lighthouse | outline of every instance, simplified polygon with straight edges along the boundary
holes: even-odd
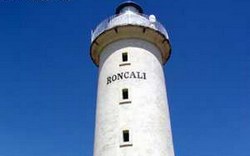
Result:
[[[91,38],[90,56],[94,63],[99,69],[96,115],[94,150],[94,156],[174,156],[172,136],[168,103],[166,89],[163,67],[170,57],[171,49],[167,32],[154,15],[144,15],[142,7],[132,1],[128,1],[121,4],[117,7],[114,15],[104,20],[92,31]]]

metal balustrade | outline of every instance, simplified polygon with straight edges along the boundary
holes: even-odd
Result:
[[[129,12],[127,12],[112,16],[108,18],[103,21],[92,31],[91,36],[91,42],[93,42],[99,35],[105,31],[115,27],[118,26],[131,25],[135,25],[147,27],[155,30],[160,32],[162,34],[168,39],[168,34],[166,30],[162,25],[162,24],[156,21],[153,21],[153,22],[149,20],[149,16],[148,15],[140,14],[128,11]]]

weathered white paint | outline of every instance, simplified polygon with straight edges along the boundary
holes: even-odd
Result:
[[[169,113],[167,99],[161,52],[153,44],[141,39],[124,39],[111,43],[102,51],[100,56],[98,88],[95,137],[94,156],[174,156],[171,130]],[[123,71],[139,71],[147,73],[147,80],[137,79],[126,79],[113,82],[107,85],[107,77]],[[131,135],[131,140],[128,145],[124,147],[119,146],[124,145],[122,141],[122,130],[129,130]],[[118,104],[124,100],[122,100],[122,88],[129,88],[129,101],[132,103],[122,104]],[[128,62],[132,65],[118,66],[124,62],[122,62],[122,52],[128,52]]]

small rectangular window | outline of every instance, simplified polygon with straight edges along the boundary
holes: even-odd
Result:
[[[124,130],[122,130],[121,137],[120,147],[123,148],[121,147],[126,147],[133,146],[132,141],[132,135],[130,130],[126,129]]]
[[[129,142],[130,138],[129,140],[129,130],[124,130],[123,133],[123,142]]]
[[[124,99],[128,99],[129,98],[128,89],[123,89],[122,92],[122,98]]]
[[[127,62],[128,60],[128,56],[127,51],[126,53],[122,53],[122,60],[123,62]]]

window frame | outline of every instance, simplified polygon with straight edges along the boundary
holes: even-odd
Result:
[[[131,89],[126,87],[127,88],[123,87],[121,88],[120,89],[120,100],[119,104],[128,104],[132,103],[131,98],[132,92],[131,94]],[[124,95],[125,93],[125,97],[128,97],[126,98],[124,98]]]
[[[123,129],[121,130],[120,141],[120,147],[124,147],[133,146],[132,141],[132,134],[131,129],[129,129],[125,128],[127,129]],[[128,136],[128,141],[125,140],[124,136],[124,132],[127,132]]]
[[[128,88],[123,88],[122,91],[122,99],[124,100],[128,100],[129,98],[129,92]]]
[[[122,55],[122,62],[128,62],[128,52],[123,52]]]
[[[127,66],[132,64],[130,62],[129,64],[129,59],[128,52],[126,51],[124,52],[122,52],[121,57],[121,63],[119,64],[120,68],[122,66]]]
[[[130,135],[129,130],[123,130],[123,141],[124,143],[127,142],[125,143],[130,142]]]

